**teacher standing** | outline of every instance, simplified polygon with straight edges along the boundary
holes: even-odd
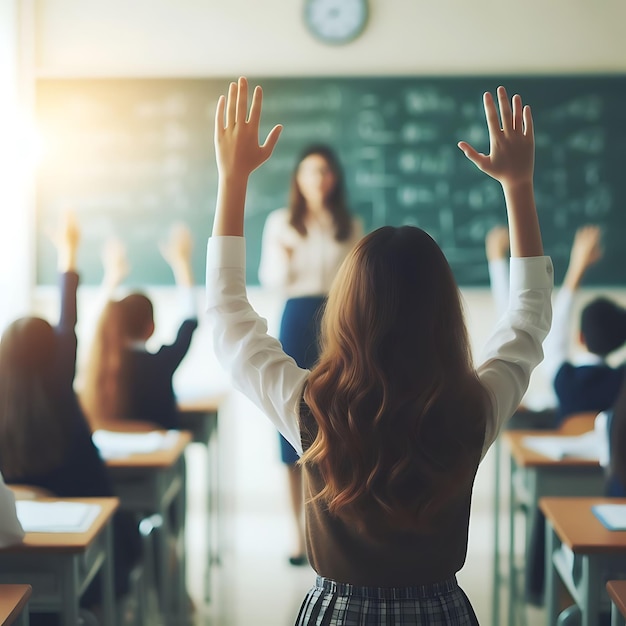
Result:
[[[348,207],[343,170],[334,150],[325,145],[312,145],[303,150],[298,160],[292,176],[289,197],[289,207],[270,212],[264,227],[259,277],[262,286],[279,292],[286,300],[282,316],[279,337],[285,352],[293,358],[300,367],[311,369],[316,362],[319,354],[318,339],[322,312],[330,286],[343,260],[363,234],[362,222],[352,216]],[[288,471],[290,496],[296,540],[289,562],[293,565],[303,565],[307,563],[303,515],[303,491],[301,467],[297,464],[298,455],[289,443],[279,434],[282,460]]]

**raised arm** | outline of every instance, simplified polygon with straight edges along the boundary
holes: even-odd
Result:
[[[508,216],[511,256],[516,257],[532,257],[544,255],[534,196],[533,183],[534,161],[534,138],[532,117],[529,105],[523,106],[520,95],[514,95],[510,104],[505,88],[501,86],[497,90],[497,94],[500,117],[492,95],[488,92],[484,94],[484,105],[490,141],[490,153],[486,155],[478,152],[466,142],[459,142],[459,147],[465,154],[479,169],[500,182],[504,193]]]
[[[243,236],[244,213],[247,185],[250,174],[270,157],[283,127],[278,125],[271,130],[263,144],[259,145],[259,129],[262,101],[262,89],[258,86],[254,89],[251,106],[248,115],[248,81],[243,77],[236,83],[230,83],[227,99],[221,95],[217,106],[214,137],[219,177],[216,211],[213,227],[213,236]]]
[[[601,240],[601,232],[598,226],[589,225],[579,228],[575,235],[570,254],[570,258],[563,284],[555,299],[552,328],[544,344],[545,359],[541,366],[542,371],[552,383],[562,364],[568,360],[570,352],[571,334],[571,318],[574,305],[575,295],[588,268],[599,260],[602,255]]]
[[[171,227],[168,240],[159,247],[163,257],[173,272],[176,284],[181,291],[180,300],[184,320],[197,320],[198,315],[195,296],[193,288],[194,281],[191,261],[192,257],[193,241],[190,229],[183,223],[176,223]],[[195,329],[196,323],[191,332]],[[186,347],[181,357],[186,351]]]
[[[73,333],[75,328],[77,318],[76,291],[78,282],[77,269],[77,255],[80,238],[80,231],[75,216],[72,212],[66,212],[63,217],[60,226],[52,236],[53,242],[57,250],[57,257],[58,269],[61,276],[61,297],[60,318],[58,326],[58,331]]]

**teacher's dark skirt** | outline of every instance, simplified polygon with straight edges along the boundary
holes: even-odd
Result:
[[[319,334],[321,318],[326,298],[322,296],[308,296],[288,299],[285,305],[282,317],[279,338],[284,351],[295,360],[299,367],[310,369],[316,364],[319,354]],[[293,464],[297,462],[298,456],[294,449],[281,435],[280,440],[282,462],[288,464]]]
[[[302,605],[295,626],[478,626],[478,621],[469,600],[454,578],[442,583],[413,587],[393,588],[360,587],[338,583],[318,576],[314,587],[308,593]]]

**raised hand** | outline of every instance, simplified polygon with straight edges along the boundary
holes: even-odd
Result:
[[[262,90],[260,86],[255,87],[250,108],[248,112],[248,84],[246,78],[240,77],[237,83],[230,83],[227,97],[220,96],[217,106],[214,137],[218,169],[221,176],[246,177],[270,157],[277,142],[282,129],[280,125],[275,126],[269,133],[263,144],[259,144],[259,128],[262,104]]]
[[[126,248],[122,241],[116,237],[109,237],[104,244],[101,257],[104,269],[104,284],[111,289],[115,289],[128,276],[130,269],[126,253]]]
[[[247,107],[248,91],[248,84],[246,79],[242,77],[235,83],[230,84],[227,98],[221,96],[218,101],[215,122],[215,132],[214,139],[219,178],[215,217],[213,227],[213,236],[243,236],[245,199],[249,175],[271,156],[282,129],[280,125],[275,126],[269,133],[263,144],[259,144],[258,136],[262,104],[262,91],[260,87],[255,87],[249,112]]]
[[[485,93],[483,100],[490,141],[490,153],[486,155],[479,152],[467,142],[462,141],[457,144],[464,153],[479,169],[500,182],[504,186],[512,186],[532,182],[534,163],[534,137],[532,116],[529,106],[523,106],[520,95],[514,95],[510,105],[505,88],[501,86],[496,90],[500,115],[490,92]]]
[[[159,245],[159,249],[164,259],[171,267],[175,277],[177,284],[190,286],[193,282],[191,263],[191,259],[193,244],[191,232],[189,228],[186,224],[180,222],[173,225],[169,234],[169,239],[165,242]]]
[[[509,234],[508,229],[504,226],[498,225],[491,228],[487,234],[485,239],[486,255],[489,261],[491,261],[505,258],[508,256],[509,246]]]
[[[56,229],[48,233],[57,250],[59,272],[76,271],[76,260],[78,247],[80,239],[80,232],[74,212],[67,209],[63,214],[59,225]]]
[[[599,227],[594,225],[587,225],[578,229],[575,235],[570,254],[570,259],[564,282],[565,285],[574,290],[578,287],[587,269],[601,258],[603,253],[601,245],[601,231]]]

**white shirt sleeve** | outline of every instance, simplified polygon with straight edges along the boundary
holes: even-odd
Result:
[[[7,487],[1,474],[0,475],[0,547],[3,547],[19,543],[23,540],[25,534],[17,517],[14,493]]]
[[[561,287],[556,295],[554,303],[553,318],[551,329],[544,343],[545,359],[541,366],[541,370],[552,385],[560,367],[570,358],[571,317],[574,303],[575,293],[566,287]]]
[[[532,370],[543,358],[542,343],[550,329],[551,321],[551,294],[553,283],[553,267],[549,257],[514,258],[510,262],[510,299],[507,312],[497,325],[484,350],[482,365],[477,370],[478,377],[486,390],[491,404],[491,410],[488,414],[483,456],[496,438],[502,426],[515,412],[527,388]]]
[[[253,309],[247,299],[245,281],[245,240],[241,237],[211,237],[208,242],[207,253],[207,314],[212,328],[215,353],[223,368],[230,373],[234,387],[239,390],[261,409],[300,455],[302,450],[298,418],[300,402],[305,381],[310,371],[298,367],[293,359],[285,354],[279,341],[267,334],[267,323]]]
[[[508,309],[509,301],[509,265],[507,259],[503,259],[489,260],[488,265],[491,292],[494,300],[497,315],[499,320],[505,314]]]

